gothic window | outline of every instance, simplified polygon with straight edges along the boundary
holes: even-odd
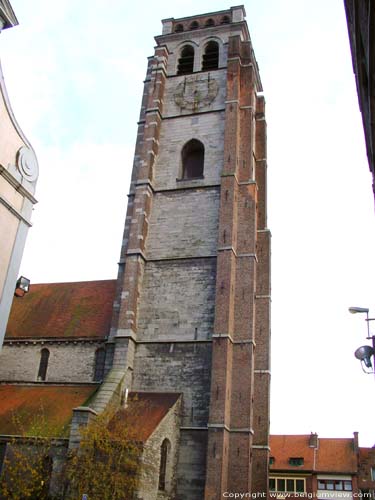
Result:
[[[223,16],[221,20],[221,24],[228,24],[230,23],[230,19],[229,16]]]
[[[214,41],[209,41],[211,42],[208,42],[205,48],[205,52],[203,56],[202,70],[206,70],[217,69],[219,64],[219,47],[218,43]]]
[[[181,155],[182,159],[182,179],[189,179],[200,178],[203,176],[204,162],[204,146],[199,140],[193,139],[184,145]]]
[[[161,445],[160,452],[161,453],[160,458],[159,481],[159,488],[157,489],[164,491],[166,490],[167,482],[167,469],[169,457],[170,447],[170,443],[168,439],[164,439],[164,440]]]
[[[177,33],[182,32],[183,32],[183,25],[181,24],[177,24],[175,27],[174,31]]]
[[[94,378],[93,376],[93,381],[102,381],[104,377],[105,359],[105,349],[103,348],[98,348],[95,353]]]
[[[193,72],[194,66],[194,49],[193,47],[189,45],[185,45],[182,49],[180,55],[180,57],[178,61],[178,67],[177,74],[180,75],[191,73]]]
[[[193,30],[198,29],[199,27],[199,25],[197,21],[193,21],[190,25],[190,29]]]
[[[215,26],[215,23],[213,19],[211,18],[207,20],[205,24],[206,27],[210,27]]]
[[[41,351],[40,363],[39,365],[38,376],[38,380],[44,381],[46,380],[46,376],[48,365],[49,357],[50,353],[48,349],[44,347]]]

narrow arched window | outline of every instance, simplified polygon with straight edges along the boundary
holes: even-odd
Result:
[[[46,376],[48,365],[49,357],[50,353],[48,349],[44,347],[41,351],[40,363],[39,365],[38,376],[38,380],[44,381],[46,380]]]
[[[182,32],[183,32],[183,25],[181,24],[177,24],[175,27],[174,31],[177,33]]]
[[[191,45],[187,45],[182,48],[178,62],[178,67],[177,74],[180,75],[191,73],[193,72],[194,66],[194,49]]]
[[[190,29],[193,30],[198,29],[199,27],[199,23],[197,21],[193,21],[190,25]]]
[[[215,22],[214,21],[212,18],[210,18],[206,21],[205,25],[206,27],[210,27],[215,26]]]
[[[164,440],[161,445],[160,452],[161,456],[160,457],[159,482],[159,488],[157,489],[164,491],[166,490],[167,482],[167,470],[170,448],[170,443],[168,439],[164,439]]]
[[[214,41],[211,41],[207,43],[203,57],[202,70],[208,70],[217,69],[219,64],[219,47],[218,43]]]
[[[95,353],[94,378],[93,376],[93,381],[102,381],[104,377],[105,359],[105,349],[103,348],[98,348]]]
[[[182,179],[190,179],[199,178],[203,176],[204,164],[204,146],[199,140],[193,139],[184,145],[181,155],[182,157]]]

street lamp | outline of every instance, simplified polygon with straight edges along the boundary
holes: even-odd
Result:
[[[354,354],[357,359],[361,361],[361,366],[363,371],[367,374],[375,374],[375,371],[372,364],[371,357],[375,357],[375,335],[370,335],[369,322],[375,320],[375,318],[369,318],[369,309],[361,307],[350,307],[349,312],[353,314],[362,313],[366,314],[367,330],[367,340],[372,340],[372,346],[366,345],[360,347],[356,350]]]
[[[20,277],[17,281],[15,290],[14,295],[17,297],[22,297],[27,293],[29,292],[30,286],[30,281],[29,279],[24,277],[25,276],[20,276]]]

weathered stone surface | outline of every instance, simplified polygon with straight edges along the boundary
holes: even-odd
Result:
[[[183,393],[182,416],[182,426],[207,426],[210,385],[211,361],[211,342],[185,343],[167,343],[149,343],[139,344],[136,353],[134,369],[133,390],[153,391],[178,392]]]
[[[147,264],[145,271],[139,302],[138,335],[140,340],[205,340],[211,338],[213,330],[213,319],[215,292],[216,258],[210,259],[200,259],[152,262]]]
[[[13,381],[37,381],[41,352],[42,348],[47,348],[50,352],[46,377],[46,381],[51,382],[93,382],[95,359],[95,353],[99,346],[104,346],[103,342],[78,342],[44,343],[30,343],[9,344],[5,344],[0,354],[0,380]]]

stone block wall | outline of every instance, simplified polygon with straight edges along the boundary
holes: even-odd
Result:
[[[162,122],[159,140],[159,153],[155,163],[154,172],[154,190],[179,189],[193,186],[220,185],[220,176],[223,166],[224,115],[224,111],[220,112],[195,114],[194,116],[186,116],[182,118],[166,120]],[[181,152],[184,145],[191,139],[196,139],[202,142],[204,146],[204,164],[203,179],[194,179],[186,181],[181,181],[182,170],[181,161]]]
[[[170,500],[175,499],[177,479],[177,466],[180,432],[180,408],[181,400],[178,400],[161,422],[145,443],[142,457],[143,469],[140,480],[140,487],[138,491],[138,499],[147,500]],[[169,442],[170,446],[167,458],[165,491],[158,490],[161,453],[161,445],[166,438]]]
[[[149,223],[149,232],[146,246],[148,259],[156,259],[216,256],[219,206],[220,193],[218,187],[208,189],[195,189],[170,191],[156,194],[153,201],[153,206]]]
[[[52,382],[85,383],[93,381],[95,360],[95,352],[99,347],[104,346],[103,342],[77,342],[45,343],[29,342],[5,343],[0,354],[0,380],[5,381],[17,381],[32,382],[37,381],[41,352],[42,348],[47,348],[50,352],[46,377],[46,382]]]
[[[168,392],[183,392],[182,413],[182,426],[206,426],[208,419],[208,410],[210,387],[211,359],[211,342],[158,343],[142,343],[138,345],[135,358],[133,385],[132,390],[157,392],[161,390]]]
[[[213,329],[213,317],[215,292],[216,259],[188,259],[169,261],[149,262],[146,267],[139,303],[138,332],[139,340],[206,340],[211,338]]]

